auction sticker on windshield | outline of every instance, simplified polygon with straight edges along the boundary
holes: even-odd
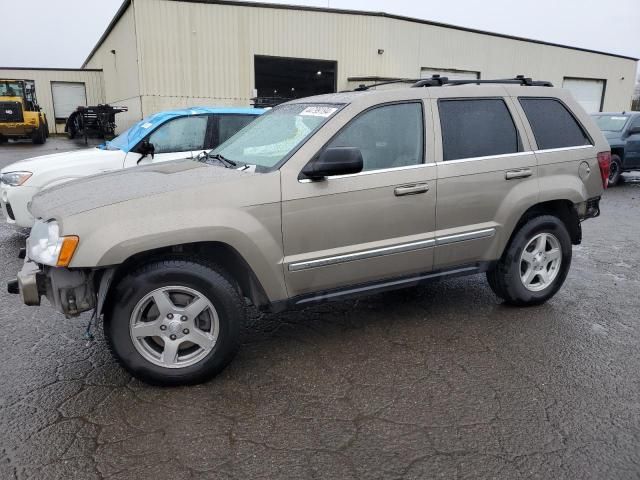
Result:
[[[304,109],[299,115],[306,116],[310,116],[329,117],[338,109],[334,107],[318,106],[311,106]]]

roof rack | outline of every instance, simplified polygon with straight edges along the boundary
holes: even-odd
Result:
[[[412,83],[414,84],[420,80],[418,79],[410,79],[406,78],[404,79],[399,79],[382,82],[368,85],[362,84],[357,87],[352,91],[365,91],[369,89],[374,87],[387,85],[399,83]]]
[[[504,79],[482,80],[478,79],[460,80],[451,80],[447,77],[442,77],[439,75],[433,75],[431,78],[418,80],[411,87],[428,87],[448,85],[459,85],[482,84],[513,84],[525,86],[534,86],[553,87],[552,83],[548,81],[537,81],[523,75],[519,75],[514,78],[508,79]]]

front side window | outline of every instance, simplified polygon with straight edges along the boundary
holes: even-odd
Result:
[[[195,150],[202,150],[204,147],[204,141],[207,128],[208,116],[204,115],[195,116],[181,117],[170,121],[162,125],[152,132],[148,139],[150,143],[154,146],[156,154],[161,153],[183,152]]]
[[[422,104],[415,103],[386,105],[367,111],[356,118],[328,143],[327,148],[336,147],[355,147],[361,151],[363,159],[363,171],[366,171],[414,165],[423,163],[424,131]]]
[[[332,104],[318,104],[296,103],[281,105],[262,115],[227,141],[211,151],[212,155],[218,154],[241,165],[252,165],[269,169],[274,167],[286,159],[340,109],[342,105]]]
[[[258,117],[254,115],[222,114],[218,116],[218,125],[216,145],[220,145],[226,141]]]
[[[443,151],[443,161],[509,154],[521,151],[520,142],[517,130],[507,106],[503,99],[492,99],[472,98],[470,99],[442,99],[438,101],[438,106],[442,131]]]
[[[591,141],[583,129],[574,117],[562,103],[556,99],[548,98],[519,97],[519,101],[531,126],[539,150],[591,145]]]

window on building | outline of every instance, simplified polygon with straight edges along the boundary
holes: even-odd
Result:
[[[363,171],[367,171],[413,165],[423,163],[424,133],[422,103],[412,103],[388,105],[375,108],[360,115],[349,124],[335,137],[329,143],[326,147],[354,147],[360,149],[363,157]]]
[[[203,149],[204,141],[207,128],[208,116],[204,115],[177,118],[166,123],[157,128],[149,137],[149,142],[153,144],[155,149],[156,154],[160,153],[183,152]]]
[[[556,99],[550,98],[537,98],[519,97],[519,101],[528,119],[535,137],[538,149],[548,149],[587,145],[592,144],[584,130],[574,117],[562,103]]]
[[[503,99],[440,99],[438,105],[442,131],[443,149],[443,161],[514,153],[520,151],[520,142],[517,130],[510,113]]]

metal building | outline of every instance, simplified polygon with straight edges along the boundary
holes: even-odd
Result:
[[[0,68],[0,78],[34,80],[38,102],[40,106],[47,116],[50,133],[63,133],[66,120],[70,113],[79,106],[94,105],[105,101],[102,70],[96,69],[71,69],[19,68]]]
[[[569,88],[587,111],[617,111],[630,109],[637,63],[635,58],[381,13],[218,0],[125,0],[82,66],[102,76],[101,87],[87,88],[87,95],[112,104],[128,106],[128,113],[118,114],[117,121],[120,130],[142,117],[164,109],[197,105],[250,105],[253,98],[289,98],[350,89],[364,83],[401,78],[420,78],[437,73],[456,78],[506,78],[521,74]]]

